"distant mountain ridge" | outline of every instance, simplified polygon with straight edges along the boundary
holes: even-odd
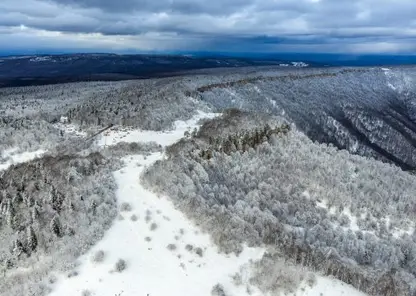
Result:
[[[105,81],[162,77],[180,75],[183,71],[214,68],[228,68],[258,66],[299,67],[321,66],[321,64],[296,60],[292,61],[274,59],[231,57],[200,56],[186,55],[124,55],[99,53],[93,54],[82,54],[44,55],[28,55],[0,57],[0,87],[51,84],[69,82],[106,80]]]

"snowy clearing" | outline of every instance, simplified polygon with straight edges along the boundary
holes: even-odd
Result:
[[[134,142],[149,142],[154,141],[163,146],[170,145],[182,138],[185,131],[191,131],[198,126],[198,122],[202,119],[206,119],[213,118],[219,115],[215,113],[205,113],[200,111],[194,117],[187,121],[176,121],[174,124],[174,131],[169,131],[159,132],[142,130],[125,128],[120,129],[116,127],[111,129],[103,134],[96,143],[100,146],[114,145],[120,142],[125,142],[129,143]]]
[[[36,151],[30,152],[19,152],[18,148],[14,148],[3,151],[2,156],[2,158],[8,159],[5,161],[7,162],[0,163],[0,171],[5,170],[9,167],[14,164],[17,164],[27,162],[37,158],[43,155],[46,151],[41,149]]]

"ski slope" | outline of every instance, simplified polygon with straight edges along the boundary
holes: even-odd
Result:
[[[141,155],[129,156],[122,159],[126,166],[113,173],[118,185],[117,194],[119,207],[124,208],[123,204],[128,203],[131,209],[121,211],[119,216],[101,241],[96,244],[91,250],[80,258],[76,271],[78,275],[68,278],[67,274],[57,275],[57,279],[52,288],[51,296],[87,296],[91,295],[104,296],[206,296],[210,295],[214,285],[222,284],[226,296],[265,295],[249,283],[250,272],[246,268],[252,260],[260,259],[265,251],[263,248],[245,248],[239,256],[220,254],[208,235],[203,233],[177,209],[167,197],[160,197],[145,189],[140,183],[140,175],[144,168],[163,157],[163,153],[154,153],[147,157]],[[111,131],[98,140],[98,146],[113,145],[121,141],[130,142],[153,141],[164,146],[171,144],[183,137],[184,132],[196,128],[199,120],[203,118],[212,118],[217,114],[207,114],[200,112],[197,116],[186,122],[176,122],[174,131],[167,132],[157,132],[133,130]],[[355,296],[363,295],[347,285],[332,279],[319,277],[316,287],[310,288],[303,284],[295,295],[302,296],[340,296],[344,295]],[[126,269],[120,272],[115,270],[115,264],[120,258],[126,261]],[[241,283],[236,286],[231,276],[243,270]],[[91,260],[98,251],[104,251],[104,256],[101,262]]]

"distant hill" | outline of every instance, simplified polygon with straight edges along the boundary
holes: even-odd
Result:
[[[180,75],[184,71],[213,68],[232,68],[237,67],[260,66],[299,67],[322,66],[318,63],[308,63],[297,60],[293,61],[281,60],[275,58],[271,59],[252,57],[254,58],[230,57],[217,57],[186,55],[128,55],[106,54],[66,54],[64,55],[33,55],[0,57],[0,87],[48,84],[83,81],[139,79]]]

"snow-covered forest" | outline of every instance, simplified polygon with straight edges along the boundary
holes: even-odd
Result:
[[[136,224],[139,231],[129,224],[126,248],[135,247],[163,256],[192,257],[179,263],[180,272],[199,257],[200,263],[189,269],[210,272],[216,268],[208,262],[226,260],[238,265],[232,276],[225,274],[213,283],[207,281],[211,295],[280,295],[284,293],[300,294],[335,278],[369,295],[414,295],[416,291],[415,181],[416,155],[416,96],[414,86],[415,68],[302,69],[276,70],[272,68],[220,70],[179,77],[117,82],[89,82],[44,86],[0,89],[0,267],[3,278],[0,282],[0,294],[41,296],[55,290],[57,283],[77,278],[80,284],[88,283],[81,271],[99,274],[97,264],[107,257],[105,251],[93,249],[105,245],[106,238],[116,240],[128,221]],[[170,221],[169,227],[180,233],[168,242],[162,225],[169,219],[157,220],[146,205],[138,203],[143,195],[146,201],[169,199],[174,207],[166,211],[194,232],[204,232],[212,243],[190,236],[182,241],[187,231],[174,228],[176,222]],[[130,270],[143,274],[135,265],[137,257],[129,260],[120,256],[135,253],[120,249],[111,270],[121,276]],[[158,230],[164,246],[142,247],[158,239]],[[83,259],[93,251],[93,266]],[[194,246],[192,240],[204,241],[205,247]],[[95,295],[93,291],[75,291],[81,295]],[[154,288],[151,273],[146,288]],[[118,190],[129,187],[126,198]],[[100,278],[95,290],[104,289]],[[110,248],[117,251],[117,243]],[[131,174],[123,176],[124,169]]]
[[[252,120],[249,113],[244,115],[234,111],[221,118],[227,123],[228,132],[222,132],[219,124],[213,125],[209,123],[203,125],[199,133],[184,143],[176,144],[175,154],[149,168],[143,176],[149,187],[173,198],[178,206],[200,225],[212,233],[213,238],[225,252],[240,252],[244,242],[252,246],[270,245],[281,249],[288,259],[328,275],[332,275],[372,295],[410,295],[414,294],[416,246],[414,240],[415,203],[414,194],[416,187],[414,176],[394,166],[352,155],[328,145],[314,143],[297,130],[287,130],[276,121],[274,126],[254,126],[250,129],[232,133],[229,125],[233,122],[237,128]],[[238,116],[238,120],[233,120],[232,116]]]

